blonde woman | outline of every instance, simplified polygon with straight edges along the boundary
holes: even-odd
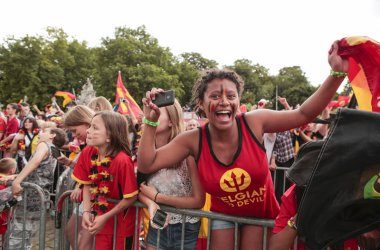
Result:
[[[113,108],[111,104],[105,97],[101,96],[100,97],[96,97],[91,99],[87,106],[91,109],[95,111],[95,112],[102,111],[113,111]]]
[[[172,167],[173,168],[162,169],[148,177],[147,184],[144,183],[140,185],[141,192],[139,197],[148,207],[151,219],[159,207],[157,203],[164,204],[180,208],[200,208],[204,205],[205,196],[196,171],[196,164],[193,157],[188,157],[187,159]],[[172,140],[179,134],[184,131],[184,125],[182,109],[177,100],[173,105],[160,108],[161,115],[157,124],[157,134],[155,142],[157,148],[164,146]],[[170,217],[168,226],[164,228],[160,235],[160,249],[168,249],[172,247],[179,250],[181,242],[182,215],[168,213]],[[200,224],[199,218],[191,217],[186,217],[185,234],[185,249],[195,249],[197,243]],[[157,229],[150,225],[147,238],[147,249],[156,249],[157,236]]]
[[[95,112],[88,107],[83,105],[78,105],[65,114],[64,119],[63,125],[72,133],[74,138],[79,144],[86,141],[87,133],[87,129],[90,127],[92,118]],[[79,223],[78,228],[79,235],[78,236],[78,249],[91,249],[92,236],[86,230],[82,230],[81,223]],[[66,235],[71,245],[74,246],[75,232],[75,213],[78,211],[74,211],[74,215],[70,217],[65,229]],[[58,158],[59,162],[69,167],[74,168],[81,155],[79,153],[74,160],[69,160],[66,156],[62,156]],[[82,202],[82,189],[78,186],[72,193],[70,197],[73,202]],[[79,208],[79,216],[78,221],[82,221],[83,209],[83,204]],[[80,145],[84,148],[84,144]]]

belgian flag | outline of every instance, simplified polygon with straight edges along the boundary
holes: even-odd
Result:
[[[360,36],[354,36],[341,39],[339,43],[339,55],[350,58],[349,59],[348,79],[352,87],[360,109],[369,111],[380,112],[380,43],[368,37]]]
[[[73,94],[69,92],[61,91],[57,91],[55,94],[55,96],[59,96],[64,98],[63,104],[62,104],[64,108],[68,103],[69,103],[77,98],[76,97],[74,94]]]

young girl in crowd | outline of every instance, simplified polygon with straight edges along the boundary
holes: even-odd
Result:
[[[78,145],[72,145],[77,146],[83,149],[85,145],[80,143],[86,141],[87,133],[87,129],[90,127],[92,118],[95,112],[88,107],[83,105],[77,105],[64,115],[64,125],[73,135],[75,141],[77,141]],[[71,246],[74,246],[75,238],[75,218],[78,213],[78,221],[82,221],[83,203],[79,207],[79,211],[74,210],[73,214],[70,218],[65,228],[65,232]],[[82,230],[81,223],[79,223],[78,228],[78,248],[82,250],[91,249],[92,237],[86,230]],[[65,155],[58,158],[59,162],[71,168],[74,168],[76,163],[81,156],[80,153],[73,159],[68,159]],[[82,189],[80,189],[84,186],[78,185],[72,192],[70,198],[73,202],[82,203]]]
[[[23,189],[20,184],[24,181],[36,184],[42,188],[45,193],[46,200],[49,200],[49,191],[53,185],[54,175],[54,171],[57,162],[52,153],[52,148],[55,147],[59,148],[66,143],[66,137],[65,132],[61,129],[55,128],[51,129],[49,128],[39,133],[39,143],[35,152],[31,158],[13,182],[12,185],[12,192],[15,197],[22,195]],[[9,249],[31,249],[32,245],[32,240],[38,230],[40,221],[41,202],[38,194],[36,190],[32,189],[27,191],[26,203],[28,212],[25,219],[23,216],[23,203],[18,203],[11,223],[9,238]],[[23,240],[22,240],[24,234],[25,236],[25,242],[22,246]],[[25,231],[23,231],[23,221],[25,224]]]
[[[17,167],[18,172],[21,171],[28,161],[32,153],[32,144],[34,140],[38,139],[39,128],[37,123],[35,119],[30,117],[26,117],[19,132],[14,138],[11,145],[11,151],[16,153]]]
[[[234,72],[226,70],[212,70],[205,73],[195,84],[193,90],[193,99],[196,103],[199,113],[208,118],[209,123],[198,130],[192,130],[178,136],[172,141],[163,147],[155,149],[156,128],[155,123],[160,115],[160,110],[152,101],[160,90],[155,88],[148,92],[143,100],[145,119],[145,123],[139,149],[138,167],[141,172],[148,173],[173,165],[192,155],[197,160],[198,168],[198,174],[206,192],[211,195],[211,211],[234,215],[245,216],[268,219],[274,219],[280,210],[274,194],[273,185],[269,171],[268,162],[263,145],[263,134],[288,130],[306,123],[314,119],[327,105],[343,80],[349,63],[338,55],[338,43],[334,42],[329,52],[328,60],[333,71],[318,90],[297,109],[286,111],[277,111],[266,109],[257,110],[237,115],[244,83],[240,77]],[[211,249],[233,249],[234,241],[234,223],[218,220],[212,220]],[[238,234],[239,244],[238,249],[262,249],[263,228],[253,225],[240,225]],[[343,72],[338,74],[333,72]]]
[[[170,169],[162,169],[148,177],[147,184],[142,183],[140,187],[141,192],[138,198],[148,206],[151,220],[159,207],[157,203],[170,205],[179,208],[200,208],[204,205],[205,195],[197,175],[196,164],[193,156],[188,158]],[[177,100],[173,105],[160,108],[160,112],[159,123],[157,127],[157,135],[155,141],[156,148],[160,148],[172,140],[179,134],[184,131],[184,125],[182,109]],[[160,249],[180,249],[181,245],[182,217],[181,215],[169,213],[169,225],[160,232]],[[185,232],[185,242],[184,249],[195,249],[197,244],[200,224],[199,218],[193,217],[186,217]],[[158,230],[149,225],[147,240],[147,249],[156,249],[158,233],[157,235]]]
[[[107,111],[97,113],[93,118],[90,127],[87,131],[87,146],[81,153],[81,155],[74,169],[73,178],[79,183],[84,184],[83,193],[84,208],[82,222],[82,227],[95,237],[95,249],[112,249],[114,226],[114,216],[117,216],[117,224],[116,249],[132,249],[136,212],[136,208],[131,206],[136,199],[138,194],[137,183],[131,158],[127,133],[128,129],[126,119],[118,113]],[[109,198],[114,199],[122,199],[116,204],[112,203],[108,201]]]

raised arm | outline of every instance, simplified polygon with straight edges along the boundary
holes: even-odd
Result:
[[[142,131],[142,135],[138,151],[138,168],[141,173],[149,173],[154,172],[162,168],[174,166],[176,163],[180,162],[190,155],[194,155],[195,146],[196,144],[194,139],[198,135],[198,131],[190,131],[186,133],[183,133],[174,138],[171,142],[162,147],[157,150],[155,146],[155,141],[157,125],[157,122],[160,115],[160,110],[152,101],[157,93],[163,90],[154,88],[146,93],[146,96],[143,100],[144,114],[145,116],[143,120],[144,125]]]
[[[20,185],[20,184],[31,172],[39,167],[39,165],[42,161],[47,155],[49,150],[47,145],[44,143],[40,143],[37,147],[35,154],[33,156],[19,174],[13,182],[12,185],[12,192],[14,196],[18,196],[21,195],[22,189]]]
[[[332,98],[345,77],[338,76],[333,74],[330,74],[316,92],[312,95],[297,109],[286,111],[259,110],[248,113],[247,118],[250,125],[256,135],[259,135],[265,132],[275,132],[288,130],[292,128],[298,127],[311,121],[320,114]],[[328,60],[332,70],[336,72],[347,72],[348,68],[348,61],[337,54],[338,50],[338,41],[334,41],[329,52]],[[253,125],[256,121],[257,125]]]

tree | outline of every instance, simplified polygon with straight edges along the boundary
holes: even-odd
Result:
[[[266,68],[258,64],[252,65],[252,61],[245,59],[241,59],[234,62],[234,65],[229,67],[239,74],[243,79],[245,83],[245,91],[244,91],[241,99],[241,103],[245,103],[250,104],[255,103],[262,98],[269,99],[272,94],[274,87],[272,81],[272,77],[268,74],[269,70]]]
[[[202,71],[208,69],[216,68],[218,65],[218,63],[216,61],[207,59],[203,57],[202,56],[200,53],[190,52],[192,53],[183,53],[179,56],[184,60],[182,61],[186,61],[190,64],[194,66],[197,70]]]
[[[26,95],[33,104],[43,105],[49,102],[53,94],[58,90],[65,90],[71,92],[73,88],[77,90],[81,87],[82,83],[91,73],[94,69],[94,62],[92,50],[88,49],[85,42],[80,43],[77,40],[69,41],[67,34],[61,29],[47,28],[48,37],[44,38],[40,36],[32,37],[28,36],[18,39],[12,38],[8,38],[0,48],[0,94],[3,100],[7,100],[7,102],[16,102]]]
[[[97,63],[95,76],[93,81],[97,92],[112,100],[114,98],[118,71],[121,71],[124,84],[136,101],[141,104],[141,100],[147,90],[150,90],[153,86],[168,89],[174,89],[179,99],[183,94],[182,84],[179,82],[177,74],[172,73],[176,71],[174,65],[175,59],[170,50],[159,46],[158,41],[147,33],[143,25],[135,30],[129,28],[121,27],[115,29],[115,33],[113,38],[104,38],[100,47],[96,49],[96,57]]]
[[[299,66],[295,66],[291,67],[285,67],[280,70],[278,75],[274,77],[274,84],[277,85],[278,91],[278,95],[287,98],[288,103],[292,106],[294,106],[298,104],[302,104],[309,96],[315,92],[316,88],[311,85],[308,81],[304,73]]]

